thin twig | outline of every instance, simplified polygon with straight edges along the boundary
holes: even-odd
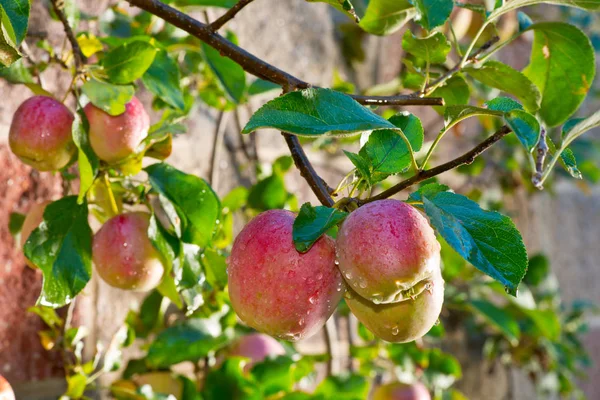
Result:
[[[210,181],[210,185],[214,187],[218,179],[219,168],[218,166],[220,151],[223,146],[224,135],[226,131],[228,116],[229,115],[222,111],[220,111],[217,118],[215,127],[213,144],[209,176]]]
[[[350,96],[363,105],[392,106],[408,106],[412,105],[417,106],[444,106],[444,99],[439,97],[431,98],[424,98],[413,95],[383,96],[374,96],[352,95]]]
[[[535,167],[535,172],[532,178],[532,182],[535,187],[539,189],[543,189],[543,177],[545,160],[548,152],[549,148],[546,141],[546,130],[542,127],[540,135],[540,139],[537,148],[537,155]]]
[[[336,345],[338,342],[337,334],[337,330],[334,317],[332,316],[325,324],[323,328],[324,337],[325,341],[326,351],[328,355],[327,364],[327,376],[331,376],[337,372],[336,369],[337,349]]]
[[[236,16],[236,14],[240,11],[246,6],[254,0],[239,0],[233,7],[229,9],[226,13],[209,25],[209,28],[213,31],[217,31],[223,26]]]
[[[504,126],[497,131],[470,151],[455,159],[433,168],[427,170],[423,170],[409,178],[382,192],[377,195],[364,200],[359,200],[360,204],[364,204],[388,198],[417,183],[441,174],[462,165],[471,163],[482,153],[512,131],[509,127]]]
[[[236,130],[239,135],[239,137],[241,145],[241,149],[248,161],[253,161],[253,156],[250,152],[248,148],[248,144],[246,142],[245,137],[246,136],[241,134],[243,128],[242,127],[240,115],[239,111],[239,107],[234,110],[234,120],[236,128]]]
[[[51,0],[52,5],[55,12],[57,16],[63,25],[65,33],[72,47],[75,63],[76,68],[78,72],[87,61],[87,59],[81,50],[74,33],[70,25],[66,16],[63,11],[62,6],[59,6],[59,0]]]

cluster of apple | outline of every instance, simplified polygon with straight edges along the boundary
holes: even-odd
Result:
[[[93,243],[93,260],[98,273],[109,285],[123,289],[144,291],[152,289],[160,283],[164,270],[159,254],[154,248],[147,235],[150,215],[144,212],[133,212],[117,215],[107,221],[95,235]],[[18,109],[14,115],[9,134],[9,145],[14,154],[23,162],[41,171],[55,171],[67,167],[74,159],[77,149],[72,136],[73,114],[65,105],[53,98],[44,96],[35,96],[25,101]],[[121,162],[134,154],[143,140],[147,136],[150,125],[150,119],[141,102],[135,96],[126,106],[124,113],[113,117],[91,103],[85,105],[84,112],[89,122],[89,144],[99,159],[109,166]],[[22,229],[22,243],[26,242],[33,230],[39,226],[43,219],[44,211],[49,202],[33,205],[26,217]],[[28,260],[28,265],[34,267],[32,262]]]
[[[229,293],[232,305],[239,318],[254,329],[285,340],[296,341],[316,333],[332,314],[344,295],[349,308],[359,320],[379,338],[392,342],[408,342],[421,337],[429,331],[439,318],[443,302],[444,286],[440,268],[440,245],[426,219],[413,207],[398,200],[383,200],[370,203],[351,213],[341,225],[336,240],[324,234],[306,253],[299,253],[294,246],[292,234],[295,214],[284,210],[273,210],[262,213],[250,222],[236,238],[228,261]]]

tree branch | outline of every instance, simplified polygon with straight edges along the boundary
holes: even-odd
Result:
[[[233,7],[229,9],[226,13],[209,25],[209,28],[213,31],[217,31],[228,22],[236,16],[239,11],[240,11],[246,6],[254,0],[239,0]]]
[[[302,176],[307,182],[316,196],[323,205],[330,207],[334,205],[334,202],[330,194],[329,188],[322,178],[319,177],[307,157],[296,136],[282,132],[296,166],[299,170]]]
[[[51,0],[54,11],[59,19],[63,25],[65,33],[71,45],[73,52],[75,65],[78,72],[87,61],[87,59],[81,50],[74,33],[64,13],[62,8],[58,4],[59,0]]]
[[[219,167],[218,167],[220,151],[223,145],[224,136],[226,131],[228,115],[224,112],[220,111],[217,117],[214,134],[214,138],[211,158],[209,178],[210,179],[209,183],[214,189],[218,178]]]
[[[417,183],[441,174],[464,164],[469,164],[473,162],[475,158],[512,131],[508,126],[503,126],[491,136],[482,142],[470,151],[455,159],[428,170],[424,170],[401,182],[379,194],[365,200],[359,201],[360,205],[388,198]]]
[[[246,72],[281,86],[287,91],[308,88],[312,85],[262,60],[224,38],[213,30],[219,19],[209,26],[157,0],[126,0],[131,4],[159,17],[181,29],[219,51],[222,55],[231,59],[241,66]],[[443,105],[443,100],[439,98],[424,99],[417,96],[373,96],[351,95],[359,103],[366,105]],[[251,1],[242,0],[229,11],[233,11],[236,6],[241,5],[236,11],[229,15],[227,20],[231,19],[238,11]]]

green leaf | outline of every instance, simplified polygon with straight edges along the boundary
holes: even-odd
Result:
[[[531,309],[521,308],[521,311],[527,315],[532,320],[539,330],[542,335],[553,341],[559,341],[561,330],[561,324],[557,314],[554,310],[547,310]]]
[[[443,97],[446,106],[460,105],[464,105],[468,104],[470,97],[470,89],[467,83],[463,77],[459,75],[455,75],[449,79],[441,86],[434,90],[429,97]]]
[[[15,212],[11,213],[10,212],[9,223],[9,231],[13,237],[17,237],[20,233],[22,229],[23,223],[26,217],[25,215],[18,213],[13,213]]]
[[[586,96],[594,79],[595,69],[594,50],[587,36],[576,27],[562,22],[547,22],[532,25],[529,29],[535,31],[530,63],[524,72],[539,89],[542,94],[542,100],[539,115],[546,124],[552,127],[560,124],[567,120],[578,108]]]
[[[381,180],[390,175],[405,171],[411,164],[411,153],[405,141],[397,131],[387,130],[380,130],[372,133],[369,137],[368,141],[358,153],[366,160],[370,160],[372,174],[377,181]],[[400,128],[410,143],[413,151],[420,151],[424,140],[424,131],[420,120],[414,115],[407,113],[400,113],[390,118],[389,122],[393,123],[396,127]]]
[[[535,112],[540,108],[541,94],[536,85],[534,85],[530,79],[522,73],[503,63],[494,60],[490,60],[480,66],[465,67],[464,71],[478,81],[486,85],[516,96],[523,104],[526,110],[530,112]]]
[[[471,300],[470,304],[473,308],[476,311],[489,323],[501,332],[510,342],[514,346],[518,345],[520,337],[520,329],[518,324],[513,317],[513,316],[506,311],[497,307],[493,304],[487,301],[481,300]]]
[[[446,130],[460,122],[468,118],[475,116],[489,116],[502,117],[505,113],[498,111],[466,105],[459,105],[457,106],[450,106],[446,107],[444,115],[445,123]]]
[[[250,85],[248,89],[248,95],[251,96],[257,95],[269,92],[275,90],[281,90],[281,86],[271,82],[258,78],[253,81]]]
[[[142,77],[142,81],[145,87],[152,93],[171,106],[182,111],[186,108],[183,94],[181,90],[180,81],[181,79],[179,67],[176,61],[169,57],[166,51],[160,50],[156,55],[152,64]]]
[[[8,36],[9,42],[14,48],[18,48],[26,36],[30,11],[30,0],[0,0],[0,12],[2,29]]]
[[[220,54],[219,51],[202,42],[202,49],[205,60],[209,67],[216,77],[219,85],[229,100],[236,104],[241,104],[246,91],[246,76],[242,67],[232,60]]]
[[[563,139],[563,143],[567,144],[567,145],[580,136],[590,130],[595,128],[600,127],[600,110],[590,116],[584,119],[577,119],[568,121],[563,127],[562,133]]]
[[[242,131],[242,133],[249,133],[262,128],[272,128],[303,136],[313,136],[326,134],[341,135],[357,134],[364,131],[382,129],[397,129],[394,125],[361,105],[347,95],[328,89],[322,89],[318,88],[292,92],[279,97],[267,103],[256,112]]]
[[[461,366],[457,359],[450,354],[442,352],[440,349],[434,348],[428,353],[427,367],[424,374],[425,380],[429,382],[431,386],[446,389],[454,383],[454,382],[462,377],[462,371]]]
[[[38,304],[55,308],[63,306],[72,301],[84,288],[91,277],[91,260],[92,232],[88,224],[88,206],[86,202],[79,204],[76,196],[68,196],[48,205],[44,212],[44,222],[32,232],[24,247],[25,256],[40,268],[44,276],[42,291],[38,300]]]
[[[87,383],[87,377],[80,373],[73,375],[67,376],[66,381],[67,379],[67,390],[64,395],[70,398],[77,399],[82,398],[85,391]]]
[[[537,286],[546,279],[550,270],[550,264],[548,258],[542,254],[536,254],[529,259],[529,264],[527,272],[523,280],[527,285]]]
[[[519,103],[511,98],[505,97],[497,97],[485,103],[486,108],[490,110],[498,111],[506,113],[515,110],[523,110],[523,106]]]
[[[220,254],[216,251],[208,248],[202,255],[202,264],[204,267],[206,274],[206,278],[209,284],[214,287],[224,289],[228,281],[227,272],[227,260],[225,256]]]
[[[522,110],[515,109],[506,113],[505,116],[505,120],[507,124],[517,136],[522,145],[530,152],[532,152],[539,141],[541,128],[539,123],[534,116]]]
[[[309,202],[302,205],[293,225],[293,239],[296,250],[303,253],[307,252],[317,240],[331,228],[337,225],[347,217],[348,213],[340,211],[336,209],[323,206],[313,207]]]
[[[169,199],[173,204],[181,221],[182,231],[181,237],[182,241],[204,247],[209,244],[216,226],[216,222],[220,212],[220,206],[219,199],[210,186],[202,179],[193,175],[186,174],[165,163],[149,165],[145,170],[148,174],[153,189]]]
[[[102,62],[103,67],[111,82],[117,84],[129,84],[142,77],[152,64],[157,53],[157,49],[147,42],[138,40],[126,43],[108,52]]]
[[[268,358],[254,366],[251,371],[252,375],[259,384],[263,395],[267,398],[280,392],[290,392],[294,384],[294,369],[295,364],[293,360],[290,356],[279,356],[275,358]]]
[[[416,20],[424,29],[431,30],[444,24],[451,14],[454,4],[453,0],[415,0],[414,3],[418,13],[418,16]]]
[[[222,199],[222,205],[225,213],[225,208],[229,212],[233,212],[238,210],[242,208],[246,204],[248,195],[248,188],[241,186],[233,189]]]
[[[362,29],[369,33],[377,35],[389,35],[399,30],[409,21],[416,16],[416,10],[409,0],[370,0],[364,15],[359,24]]]
[[[87,193],[93,184],[98,173],[99,165],[99,160],[92,148],[89,139],[89,124],[83,110],[79,110],[75,115],[74,121],[72,125],[72,134],[73,140],[78,149],[78,164],[80,179],[80,185],[78,199],[79,204],[83,203]]]
[[[562,151],[560,155],[562,163],[565,168],[570,175],[574,178],[579,179],[583,179],[583,177],[577,166],[577,161],[575,156],[573,152],[570,148],[567,148]]]
[[[162,325],[161,320],[162,311],[160,310],[163,303],[163,296],[158,291],[153,290],[143,301],[138,314],[131,311],[127,317],[126,323],[134,330],[136,338],[145,338],[156,328]]]
[[[196,362],[207,355],[210,352],[216,350],[222,346],[228,341],[227,337],[223,335],[221,327],[218,320],[210,319],[190,319],[168,328],[159,334],[151,344],[149,348],[146,360],[148,365],[155,368],[165,368],[178,363],[186,361]]]
[[[126,104],[131,101],[135,93],[135,88],[131,85],[115,85],[99,81],[94,79],[91,79],[82,86],[83,93],[89,98],[90,102],[110,115],[115,116],[123,114],[126,110]]]
[[[511,0],[505,2],[501,7],[496,9],[488,16],[488,20],[492,20],[506,13],[516,9],[528,6],[545,3],[546,4],[550,4],[580,8],[589,11],[596,11],[600,10],[600,3],[596,0]]]
[[[4,67],[0,66],[0,76],[6,80],[10,83],[17,84],[33,84],[34,82],[33,76],[22,60],[18,60],[9,67]]]
[[[369,383],[364,376],[354,374],[344,376],[330,376],[321,382],[315,391],[315,394],[323,396],[328,400],[338,399],[343,400],[362,400],[367,398],[369,391]]]
[[[359,154],[354,153],[344,150],[345,155],[349,158],[352,163],[357,169],[361,176],[363,177],[371,184],[373,183],[371,179],[370,166],[369,160],[365,159]]]
[[[526,272],[528,259],[521,235],[509,218],[496,212],[488,211],[481,209],[478,204],[463,196],[449,192],[443,192],[430,197],[423,197],[424,209],[432,224],[453,249],[478,269],[502,283],[511,294],[515,295],[518,286]]]
[[[283,208],[288,198],[288,194],[283,177],[277,174],[274,174],[260,181],[250,189],[248,196],[248,206],[257,210],[265,211],[266,210]]]
[[[3,31],[2,26],[0,26],[0,64],[6,66],[10,66],[21,58],[21,56],[16,47],[10,43],[7,39]],[[2,10],[0,7],[0,19],[3,15]]]
[[[424,38],[418,38],[408,29],[403,36],[402,45],[403,48],[406,52],[431,64],[440,64],[445,62],[447,56],[451,49],[451,45],[443,33],[439,32],[435,32]]]
[[[221,400],[225,399],[240,400],[263,400],[265,398],[259,390],[257,382],[253,378],[249,378],[244,371],[247,361],[239,357],[233,357],[225,360],[221,367],[210,371],[205,382],[205,386],[202,393],[204,400]]]
[[[410,194],[407,200],[414,202],[423,202],[423,197],[432,198],[439,193],[446,192],[450,191],[450,188],[446,185],[441,184],[437,183],[430,183],[423,186],[416,191]]]
[[[356,20],[359,20],[355,12],[354,7],[350,0],[305,0],[311,2],[321,2],[329,4],[350,17]]]

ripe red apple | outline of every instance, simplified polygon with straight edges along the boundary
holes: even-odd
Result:
[[[23,162],[41,171],[52,171],[61,169],[67,165],[75,153],[76,147],[72,139],[72,125],[74,118],[68,108],[54,98],[43,96],[35,96],[23,102],[14,114],[9,133],[9,145],[14,154]]]
[[[46,202],[37,203],[33,204],[27,214],[22,226],[21,233],[21,247],[23,247],[27,241],[32,232],[40,225],[43,220],[43,216],[46,206],[52,202],[50,201],[44,201]],[[27,259],[26,258],[26,262],[28,266],[35,269],[36,267],[32,262]]]
[[[146,291],[153,289],[160,283],[164,272],[164,268],[158,252],[153,246],[147,234],[150,215],[143,212],[133,212],[115,216],[106,222],[96,234],[93,241],[92,255],[94,264],[100,277],[111,286],[125,290]]]
[[[131,101],[127,103],[125,112],[117,116],[112,116],[90,103],[85,106],[84,111],[89,122],[90,128],[89,134],[91,147],[99,158],[109,163],[115,163],[121,161],[134,153],[144,138],[147,136],[150,125],[150,119],[141,102],[134,96]]]
[[[15,395],[10,384],[9,383],[4,377],[0,375],[0,400],[15,400]]]
[[[419,282],[430,277],[440,269],[440,245],[437,241],[434,233],[427,220],[414,207],[397,200],[382,200],[367,204],[355,211],[343,222],[337,237],[337,251],[340,270],[349,287],[363,297],[377,304],[384,303],[392,303],[405,298],[405,292]]]
[[[384,304],[375,304],[371,301],[364,298],[349,288],[346,296],[346,303],[354,315],[374,334],[378,337],[389,342],[409,342],[422,337],[432,328],[437,321],[441,312],[444,298],[444,283],[439,269],[434,275],[418,283],[407,292],[407,299],[399,302]]]
[[[274,357],[285,354],[285,349],[278,341],[267,335],[257,333],[244,336],[238,340],[232,345],[231,349],[227,352],[228,356],[236,356],[248,358],[252,361],[244,367],[248,372],[254,364],[259,363],[266,359],[268,357]]]
[[[403,383],[398,382],[394,383],[388,384],[379,387],[374,391],[373,400],[431,400],[430,394],[426,387],[422,383],[418,382],[410,385]]]
[[[232,305],[239,318],[248,325],[262,332],[282,339],[294,341],[310,336],[318,331],[334,311],[343,294],[343,280],[335,264],[335,249],[333,239],[327,236],[320,238],[307,253],[300,253],[295,249],[292,237],[292,231],[295,214],[284,210],[271,210],[261,214],[252,220],[241,232],[235,240],[228,262],[229,292]]]

